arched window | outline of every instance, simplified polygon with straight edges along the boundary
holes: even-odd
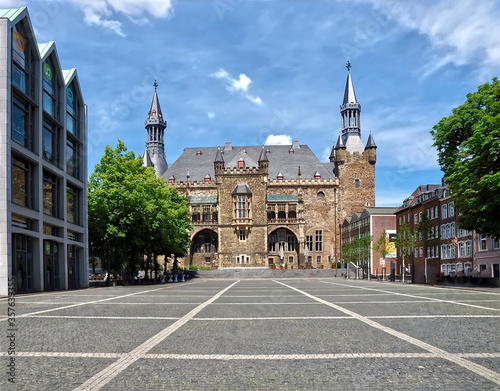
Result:
[[[324,192],[321,191],[317,193],[317,197],[325,197],[325,196]]]

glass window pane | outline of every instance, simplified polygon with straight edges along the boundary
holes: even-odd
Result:
[[[13,105],[12,124],[12,139],[18,143],[26,147],[27,141],[27,129],[26,125],[27,121],[27,116],[25,111],[25,107],[22,103],[17,100],[14,100],[15,104]]]
[[[13,72],[12,77],[12,81],[15,86],[25,93],[26,93],[26,75],[24,71],[20,69],[17,65],[13,64],[12,70]]]
[[[26,195],[28,174],[27,167],[25,163],[14,158],[13,160],[12,177],[12,193],[13,203],[22,206],[27,206],[27,199]]]
[[[45,90],[43,93],[43,110],[47,112],[49,114],[53,116],[54,114],[54,101],[53,97],[49,95]]]
[[[48,124],[44,122],[43,133],[42,142],[43,140],[43,151],[42,151],[44,159],[52,163],[54,163],[54,154],[55,150],[54,146],[55,138],[52,127]]]

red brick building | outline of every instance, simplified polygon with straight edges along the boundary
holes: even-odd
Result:
[[[367,275],[386,279],[390,272],[390,263],[396,259],[396,255],[395,251],[390,251],[384,258],[380,252],[375,251],[374,245],[379,239],[382,233],[386,231],[386,237],[390,239],[395,236],[396,230],[396,217],[395,213],[398,208],[384,207],[374,207],[370,208],[366,208],[360,213],[356,213],[344,219],[341,228],[341,242],[343,247],[348,243],[352,243],[356,237],[360,237],[367,235],[371,235],[371,242],[367,251],[361,251],[357,263],[364,268]]]

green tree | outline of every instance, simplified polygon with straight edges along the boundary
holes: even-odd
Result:
[[[402,258],[402,282],[405,282],[404,278],[405,274],[405,256],[411,251],[413,251],[415,244],[417,240],[417,236],[411,232],[410,228],[406,222],[403,222],[399,227],[396,236],[395,241],[395,245],[397,249],[400,253]]]
[[[375,242],[373,248],[374,246],[375,251],[376,251],[381,254],[384,259],[389,252],[388,249],[389,239],[387,234],[385,230],[381,233],[381,234],[377,240],[377,242]]]
[[[461,214],[459,222],[461,228],[473,230],[489,236],[500,237],[500,80],[494,78],[491,83],[486,83],[478,87],[478,91],[467,95],[466,103],[452,110],[452,115],[444,118],[433,127],[432,134],[438,151],[439,163],[443,172],[456,206]]]
[[[157,255],[185,254],[189,244],[190,215],[187,201],[178,195],[176,190],[168,187],[161,178],[157,178],[153,169],[143,167],[142,158],[127,150],[123,142],[119,141],[116,149],[106,146],[104,155],[89,179],[88,190],[89,238],[91,248],[101,254],[105,254],[110,262],[110,269],[121,272],[125,269],[130,276],[140,267],[145,267],[147,273],[151,264],[151,259],[155,260]],[[148,256],[144,265],[144,255]]]

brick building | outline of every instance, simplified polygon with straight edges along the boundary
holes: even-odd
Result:
[[[410,261],[410,270],[413,282],[421,283],[426,281],[433,282],[441,276],[451,276],[462,273],[469,274],[473,271],[474,260],[473,253],[473,233],[459,228],[458,223],[459,215],[456,210],[452,197],[450,197],[447,185],[420,185],[403,203],[397,212],[398,229],[404,221],[409,225],[412,232],[418,233],[418,239],[413,249],[406,258]],[[423,220],[425,215],[428,221],[427,234],[418,231],[418,226]],[[401,263],[401,253],[398,249],[398,259]]]
[[[156,81],[151,108],[145,123],[148,136],[144,164],[155,168],[156,174],[186,197],[191,205],[192,219],[191,245],[190,252],[184,260],[185,265],[207,266],[216,263],[220,267],[263,267],[274,263],[296,268],[311,265],[315,267],[330,267],[330,259],[339,259],[340,247],[340,225],[344,218],[358,210],[375,205],[375,179],[376,145],[370,134],[365,145],[361,139],[360,115],[361,106],[357,100],[349,72],[341,107],[341,133],[333,146],[329,162],[323,164],[308,146],[295,141],[291,145],[235,146],[228,142],[222,147],[186,148],[174,163],[167,164],[164,148],[166,123],[159,104]]]
[[[358,264],[364,268],[365,274],[386,279],[390,272],[391,262],[394,262],[396,255],[392,242],[394,236],[396,232],[396,212],[398,208],[394,207],[373,207],[371,208],[366,208],[361,212],[345,218],[341,227],[341,246],[343,247],[348,243],[353,243],[356,237],[370,236],[371,240],[366,251],[361,251],[357,260]],[[384,231],[386,232],[386,237],[389,241],[388,246],[389,253],[384,257],[374,248],[374,244],[378,241]]]
[[[87,179],[86,146],[87,134],[86,106],[84,102],[76,69],[63,70],[60,65],[58,53],[54,42],[37,44],[27,8],[0,10],[0,144],[0,295],[7,295],[9,283],[15,282],[15,292],[27,292],[88,287],[87,204]]]

